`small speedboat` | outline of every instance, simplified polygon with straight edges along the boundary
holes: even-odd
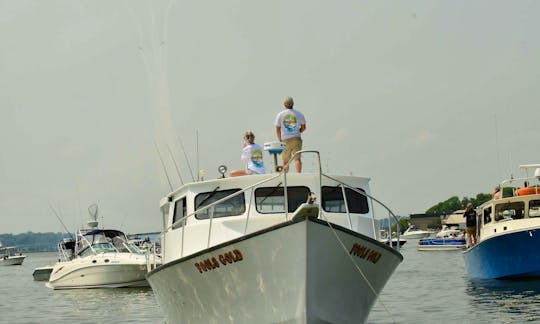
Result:
[[[436,233],[435,237],[438,238],[453,238],[461,236],[463,236],[463,231],[458,228],[457,226],[453,226],[443,225],[442,229],[438,232]]]
[[[32,274],[35,281],[48,281],[51,273],[53,269],[53,267],[52,265],[48,265],[46,266],[38,267],[34,269],[33,274]]]
[[[149,285],[146,279],[149,263],[146,255],[133,244],[128,242],[126,235],[120,231],[112,229],[98,229],[97,214],[97,205],[93,205],[89,209],[92,219],[87,222],[87,228],[79,230],[76,237],[65,239],[58,244],[60,261],[55,264],[50,275],[47,286],[54,289],[97,288],[140,287]]]
[[[416,228],[414,225],[410,225],[404,233],[400,235],[401,238],[408,239],[414,239],[425,238],[430,236],[434,233],[431,231],[427,231]]]
[[[19,252],[16,252],[16,247],[0,247],[0,265],[21,265],[26,257],[26,256]]]
[[[419,251],[439,251],[458,250],[462,250],[466,248],[467,244],[465,238],[461,237],[459,238],[430,238],[420,239],[417,247]]]
[[[394,247],[396,247],[398,244],[399,241],[399,246],[403,246],[407,241],[406,239],[400,238],[398,242],[398,239],[395,237],[394,236],[391,240],[391,245]],[[379,241],[388,245],[389,245],[389,239],[387,238],[381,238],[383,239],[379,239]]]

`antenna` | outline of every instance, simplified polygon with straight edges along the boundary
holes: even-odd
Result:
[[[173,191],[173,188],[168,174],[164,163],[160,152],[158,147],[154,139],[154,145],[156,149],[157,153],[162,165],[163,170],[167,179],[171,192]]]
[[[176,161],[169,145],[167,143],[167,148],[170,156],[175,166],[176,171],[182,185],[184,184],[182,177],[180,172]]]
[[[200,174],[199,157],[199,139],[198,130],[196,130],[196,152],[197,170],[197,180],[199,181]]]
[[[61,224],[68,235],[73,239],[73,237],[61,219],[58,214],[49,202],[49,204],[48,204],[50,208]]]
[[[195,182],[195,180],[190,163],[188,158],[184,147],[182,141],[180,137],[179,138],[179,142],[181,146],[184,156],[186,160],[186,162],[190,171],[190,174],[192,178],[192,181]]]
[[[90,228],[96,228],[98,225],[98,206],[97,204],[93,204],[88,207],[88,211],[90,215],[90,219],[91,220],[87,221],[87,226]]]
[[[500,177],[502,177],[501,168],[501,160],[499,148],[499,139],[498,128],[497,115],[495,114],[494,113],[495,132],[495,137],[496,151],[498,168],[498,172]]]

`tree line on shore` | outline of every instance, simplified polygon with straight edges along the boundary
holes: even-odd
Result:
[[[426,210],[425,214],[443,215],[447,215],[451,214],[456,211],[465,209],[468,203],[472,203],[475,208],[490,200],[492,197],[492,195],[488,193],[480,193],[473,197],[470,198],[465,196],[461,199],[457,196],[453,196],[445,200],[434,205]],[[401,234],[408,228],[410,223],[410,218],[399,218],[399,223]],[[504,197],[511,195],[511,193],[506,192],[507,188],[503,188],[506,190],[503,193]],[[396,224],[391,228],[394,232],[396,229]],[[509,190],[511,191],[511,187]]]
[[[41,233],[36,233],[29,231],[25,233],[15,234],[0,234],[0,243],[4,246],[14,246],[22,252],[49,252],[56,251],[58,242],[70,236],[65,233],[55,233],[51,232]]]
[[[475,196],[477,197],[470,198],[465,196],[461,199],[457,196],[453,196],[444,201],[438,203],[427,210],[425,214],[450,214],[457,210],[465,209],[468,203],[472,203],[473,207],[477,207],[491,199],[493,195],[486,193],[480,193]]]

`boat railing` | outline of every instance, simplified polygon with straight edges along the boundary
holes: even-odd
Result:
[[[281,177],[283,178],[284,204],[284,211],[285,221],[289,221],[289,208],[287,192],[287,174],[286,170],[299,154],[316,154],[318,165],[319,191],[322,196],[322,181],[323,177],[336,182],[341,187],[343,196],[344,203],[350,229],[352,230],[352,221],[345,191],[346,188],[355,192],[369,199],[371,208],[371,220],[373,237],[377,239],[375,212],[373,208],[374,202],[378,204],[388,212],[388,222],[390,225],[392,220],[395,220],[397,225],[397,248],[399,251],[399,234],[400,230],[399,225],[399,221],[395,214],[383,203],[374,197],[359,189],[349,185],[347,183],[323,173],[320,158],[320,152],[313,150],[302,150],[293,154],[288,162],[278,173],[271,177],[257,182],[198,209],[180,218],[165,228],[165,232],[181,226],[182,230],[181,237],[181,255],[184,256],[184,246],[185,228],[186,220],[210,209],[209,222],[209,226],[207,240],[207,247],[211,247],[212,229],[214,218],[213,208],[218,205],[239,195],[247,192],[251,190],[244,229],[244,234],[247,234],[248,225],[250,218],[250,210],[255,188],[263,184]],[[319,208],[319,218],[328,221],[323,212],[322,208]],[[389,243],[392,247],[392,234],[389,230]]]
[[[371,195],[330,176],[323,174],[324,177],[337,182],[341,185],[343,192],[344,201],[346,208],[347,215],[350,221],[351,217],[349,212],[348,207],[345,191],[345,187],[357,193],[366,197],[371,201],[370,205],[373,207],[374,203],[375,202],[388,212],[387,220],[389,228],[388,233],[388,242],[392,242],[392,234],[391,225],[394,220],[396,224],[396,230],[397,246],[398,250],[400,246],[400,227],[399,220],[389,207]],[[374,208],[372,208],[372,226],[374,237],[377,237],[375,220],[376,221]]]
[[[388,211],[388,220],[389,228],[392,219],[396,221],[397,231],[397,249],[399,249],[399,235],[400,231],[398,218],[395,215],[385,204],[363,191],[349,185],[344,182],[323,173],[321,160],[319,151],[313,150],[301,150],[293,154],[288,162],[284,166],[282,171],[284,179],[284,187],[286,187],[286,177],[287,173],[286,171],[297,156],[301,154],[310,153],[315,154],[317,158],[318,171],[319,177],[319,191],[322,197],[322,178],[324,177],[336,182],[341,186],[345,209],[351,231],[352,229],[352,221],[347,200],[347,196],[345,190],[347,188],[365,197],[370,199],[371,203],[370,202],[372,212],[371,214],[373,237],[377,239],[378,235],[375,223],[375,211],[373,208],[373,202],[375,202]],[[284,190],[285,208],[286,218],[288,218],[287,194],[287,190]],[[388,241],[391,246],[392,238],[391,229],[389,229]],[[321,207],[319,210],[319,216],[323,216],[323,211]]]

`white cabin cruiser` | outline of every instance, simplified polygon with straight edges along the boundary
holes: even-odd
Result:
[[[16,252],[16,247],[2,247],[0,243],[0,265],[21,265],[26,257],[26,256],[19,252]]]
[[[160,203],[164,225],[162,241],[162,264],[148,274],[147,278],[170,323],[356,323],[365,322],[376,299],[390,277],[403,258],[397,250],[377,240],[372,204],[378,201],[369,195],[369,179],[355,176],[329,176],[322,173],[319,160],[319,173],[280,173],[223,178],[187,184],[163,198]],[[313,153],[318,157],[317,151],[302,151],[302,154]]]
[[[432,235],[434,233],[431,231],[427,231],[416,228],[414,225],[410,225],[407,229],[402,235],[401,233],[401,238],[410,239],[426,238]]]
[[[438,238],[451,238],[464,237],[464,232],[457,227],[459,226],[454,226],[442,225],[442,227],[440,231],[436,233],[435,237]]]
[[[87,223],[88,228],[80,230],[77,234],[76,239],[65,239],[58,244],[60,261],[56,263],[51,272],[47,286],[54,289],[97,288],[134,287],[148,286],[145,276],[147,272],[147,256],[134,245],[130,243],[122,231],[107,229],[97,229],[97,208],[93,219]]]

